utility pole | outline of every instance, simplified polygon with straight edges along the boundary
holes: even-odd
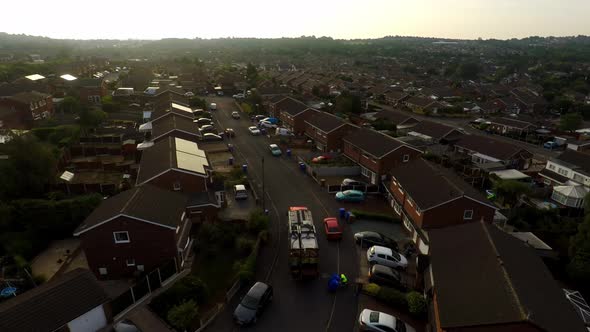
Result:
[[[266,213],[265,202],[265,175],[264,160],[264,156],[262,156],[262,161],[261,159],[262,165],[262,205],[263,213]]]

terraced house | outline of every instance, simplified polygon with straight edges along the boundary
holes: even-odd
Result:
[[[342,150],[343,144],[342,138],[357,129],[358,127],[348,123],[342,119],[334,115],[324,112],[318,112],[305,121],[305,134],[314,141],[314,143],[317,149],[324,152],[332,152]]]

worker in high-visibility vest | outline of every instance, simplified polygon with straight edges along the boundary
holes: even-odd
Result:
[[[346,276],[344,276],[346,275],[342,273],[341,275],[340,273],[340,279],[342,286],[348,285],[347,284],[348,280]]]

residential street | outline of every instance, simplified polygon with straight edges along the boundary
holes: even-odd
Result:
[[[299,171],[294,157],[274,157],[269,153],[267,137],[261,136],[251,136],[247,129],[252,123],[244,113],[239,121],[231,118],[231,112],[238,110],[231,98],[219,98],[209,100],[217,103],[219,109],[213,114],[219,128],[234,128],[236,135],[232,142],[236,148],[236,162],[247,164],[250,176],[257,187],[257,192],[262,192],[262,156],[265,161],[265,172],[266,207],[271,214],[272,243],[263,248],[258,263],[258,279],[270,282],[275,291],[273,302],[251,330],[260,331],[352,331],[357,315],[357,300],[353,286],[340,290],[334,294],[327,292],[327,277],[332,273],[338,272],[345,273],[351,281],[357,277],[358,267],[355,246],[350,228],[346,227],[343,240],[339,242],[328,242],[325,238],[321,221],[328,216],[336,216],[340,205],[314,182]],[[296,281],[291,278],[288,266],[288,245],[285,241],[287,230],[286,212],[290,206],[306,206],[312,211],[317,231],[320,250],[320,278],[312,281]],[[230,318],[236,303],[231,303],[226,309],[207,330],[212,331],[229,331],[238,330]],[[239,294],[233,302],[239,300]],[[277,258],[273,268],[274,257]]]

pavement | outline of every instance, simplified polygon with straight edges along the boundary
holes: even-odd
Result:
[[[264,136],[251,136],[246,128],[252,124],[244,113],[239,121],[231,118],[231,112],[239,110],[231,98],[210,98],[207,102],[216,102],[218,107],[213,116],[220,128],[233,127],[237,137],[229,139],[228,143],[234,144],[236,162],[248,164],[248,173],[256,190],[261,194],[263,181],[262,160],[264,156],[264,185],[266,193],[264,203],[271,219],[271,242],[262,249],[258,260],[257,279],[270,283],[275,289],[273,302],[253,327],[246,329],[256,331],[351,331],[354,327],[357,315],[357,295],[353,287],[342,289],[335,293],[328,293],[327,288],[328,276],[334,272],[344,273],[352,280],[356,279],[359,271],[357,254],[353,238],[353,232],[349,225],[344,225],[343,239],[338,242],[328,242],[323,235],[321,221],[328,216],[337,216],[339,207],[346,207],[336,202],[332,194],[328,193],[309,177],[299,170],[295,158],[286,156],[272,157],[268,148],[268,138]],[[320,276],[317,280],[297,281],[291,277],[288,265],[288,246],[285,241],[287,232],[286,212],[290,206],[307,206],[312,212],[317,230],[320,250]],[[232,312],[241,296],[248,289],[243,289],[209,327],[206,331],[236,331],[241,329],[233,324]],[[347,208],[359,206],[355,204]]]
[[[80,241],[78,238],[71,238],[69,239],[59,240],[51,243],[47,249],[34,258],[31,264],[32,274],[37,276],[42,276],[47,280],[49,280],[64,269],[66,269],[71,262],[79,253]]]

